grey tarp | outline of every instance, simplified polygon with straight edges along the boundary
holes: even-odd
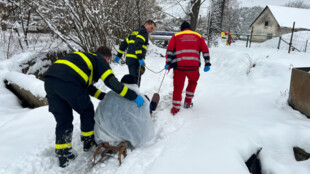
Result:
[[[155,134],[154,126],[149,112],[149,103],[147,99],[142,95],[145,101],[144,105],[138,108],[137,104],[133,101],[128,100],[124,98],[112,91],[111,91],[106,94],[104,98],[99,104],[96,110],[95,117],[95,125],[94,130],[96,143],[107,142],[112,144],[116,144],[122,141],[126,140],[130,142],[133,147],[139,146],[153,138]],[[131,85],[125,84],[129,88],[139,93],[139,88],[135,85]]]

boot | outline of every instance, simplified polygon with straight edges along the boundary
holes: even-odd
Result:
[[[56,155],[58,158],[59,162],[59,166],[63,168],[68,166],[69,164],[69,160],[73,160],[78,156],[72,152],[72,148],[67,148],[65,149],[56,149]]]
[[[184,106],[182,106],[186,109],[191,108],[193,107],[193,103],[187,104],[189,103],[184,103]]]
[[[81,135],[81,140],[83,143],[83,151],[86,152],[90,150],[95,144],[94,137],[94,135],[90,135],[92,136],[86,136],[88,137],[82,136]]]
[[[171,113],[172,115],[176,115],[179,111],[181,109],[178,109],[174,107],[171,108]]]

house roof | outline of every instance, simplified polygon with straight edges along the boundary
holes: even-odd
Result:
[[[273,6],[269,5],[265,7],[265,8],[259,16],[255,19],[251,25],[252,26],[255,21],[259,18],[268,7],[278,23],[280,27],[285,27],[292,28],[293,26],[293,22],[295,22],[295,28],[297,28],[310,29],[310,9],[304,9],[287,7],[279,6]]]

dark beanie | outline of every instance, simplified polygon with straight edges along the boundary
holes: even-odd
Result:
[[[97,52],[101,53],[104,57],[111,57],[112,56],[111,51],[111,49],[107,47],[103,46],[99,47],[99,49],[98,47]]]
[[[132,84],[136,84],[135,81],[134,77],[132,75],[128,74],[126,75],[124,75],[121,80],[121,83]]]
[[[183,31],[185,29],[191,29],[191,27],[189,23],[185,21],[181,24],[181,31]]]

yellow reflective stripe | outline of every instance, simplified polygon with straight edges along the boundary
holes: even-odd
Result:
[[[147,50],[147,46],[146,45],[142,45],[142,49],[143,47],[146,51]]]
[[[126,41],[128,45],[129,41],[128,37],[127,36]]]
[[[124,97],[126,94],[128,90],[128,87],[124,86],[123,90],[121,91],[120,96]]]
[[[194,34],[200,37],[202,36],[198,33],[190,30],[186,30],[179,32],[174,35],[177,36],[181,34]]]
[[[101,77],[102,80],[104,81],[109,75],[113,74],[113,71],[111,69],[107,69],[109,70],[105,71]]]
[[[137,31],[133,31],[131,35],[138,35],[139,32]]]
[[[71,62],[66,60],[58,60],[54,63],[64,64],[70,67],[80,75],[85,81],[85,83],[87,83],[89,76],[88,78],[87,74],[84,73],[81,69]]]
[[[129,43],[135,43],[135,40],[129,40],[128,44]]]
[[[62,149],[71,148],[72,147],[71,143],[68,143],[64,144],[57,144],[55,145],[55,149]]]
[[[119,50],[117,51],[121,54],[124,54],[124,51]]]
[[[136,58],[137,60],[137,56],[133,54],[126,54],[126,57]]]
[[[135,54],[142,54],[142,50],[137,50],[136,49]]]
[[[135,37],[140,38],[145,42],[146,41],[144,37],[142,35],[138,35]]]
[[[96,56],[98,55],[94,53],[89,52],[87,53],[91,54],[95,56]]]
[[[94,134],[94,131],[85,132],[81,131],[82,136],[86,137],[90,136]]]
[[[101,93],[101,91],[99,90],[97,90],[94,96],[96,98],[98,98]]]
[[[82,56],[82,58],[86,63],[91,72],[89,82],[88,80],[88,85],[91,85],[92,84],[93,76],[93,66],[91,62],[88,57],[84,54],[80,52],[73,52],[76,54],[80,55],[81,58]]]

